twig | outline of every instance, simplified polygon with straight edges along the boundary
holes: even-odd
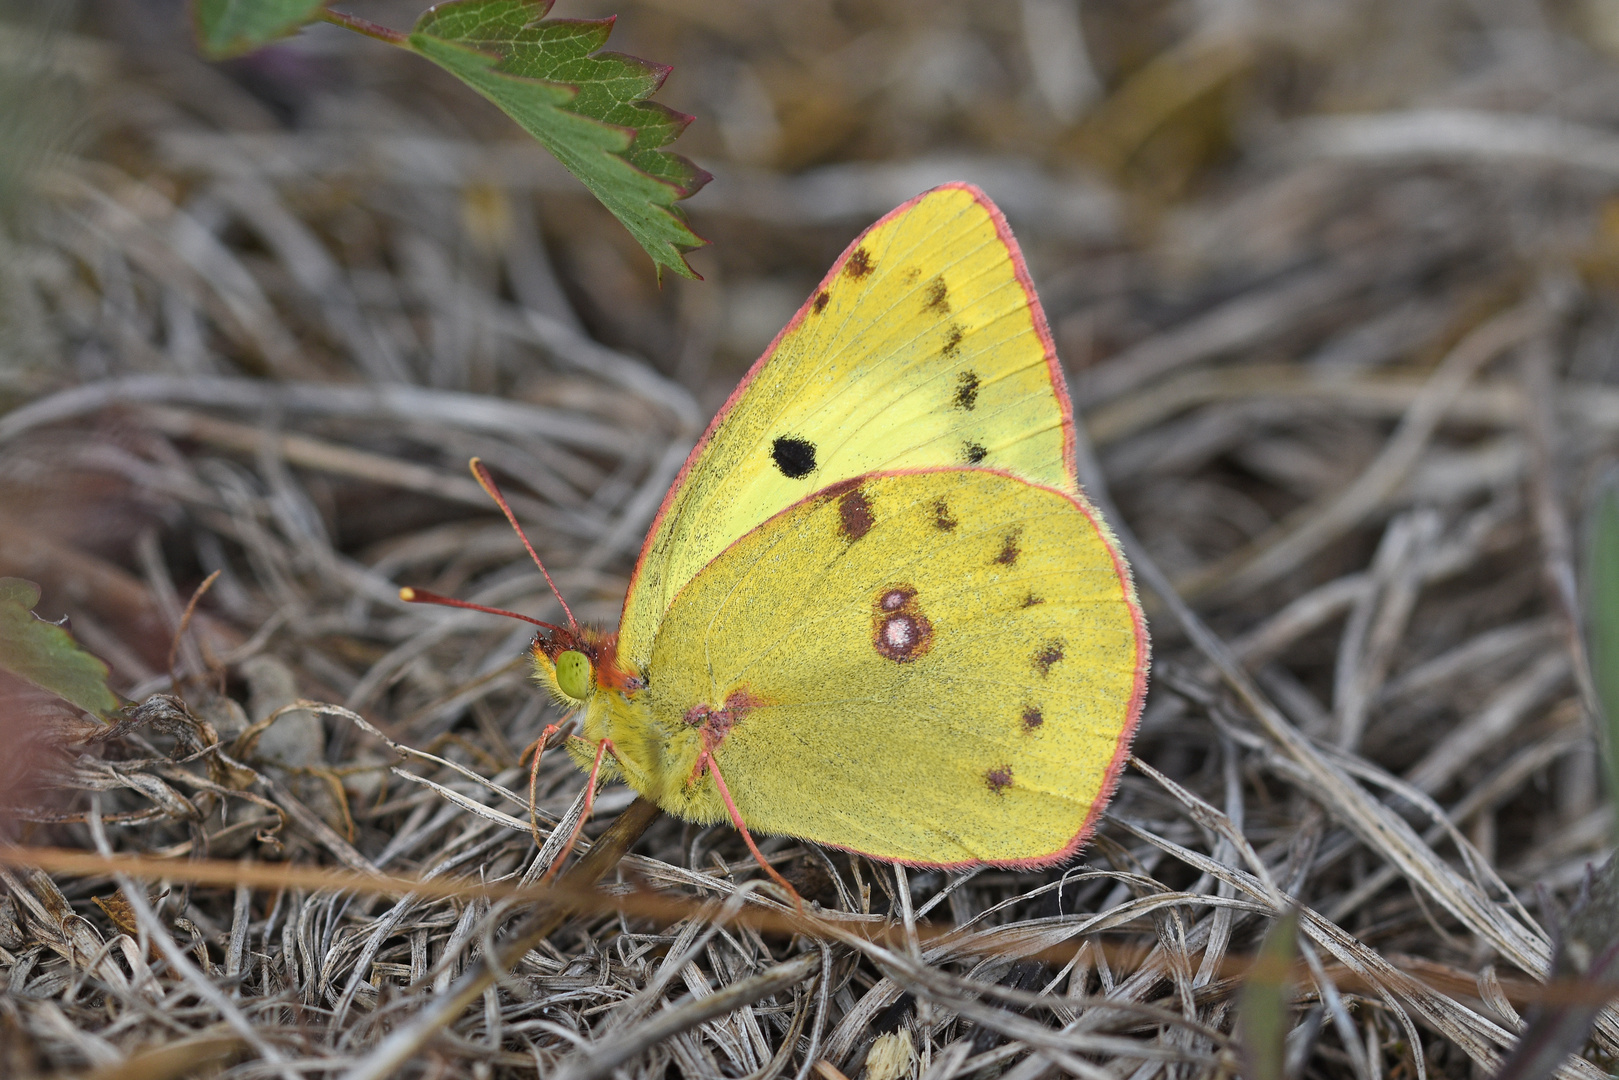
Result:
[[[442,995],[403,1026],[397,1028],[362,1059],[343,1074],[341,1080],[385,1080],[417,1053],[437,1032],[455,1020],[536,945],[547,938],[577,910],[573,905],[561,903],[541,906],[514,929],[502,944],[501,955],[466,973]],[[559,885],[571,888],[588,888],[608,872],[660,814],[656,805],[640,797],[619,816],[584,858],[562,876]]]
[[[660,1013],[656,1017],[614,1037],[610,1042],[562,1062],[553,1075],[554,1080],[598,1080],[654,1045],[707,1021],[727,1014],[795,984],[822,966],[818,952],[807,952],[756,975],[739,981],[704,997],[691,998]]]

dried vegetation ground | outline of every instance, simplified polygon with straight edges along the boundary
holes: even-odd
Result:
[[[1136,1080],[1229,1074],[1239,976],[1271,921],[1297,898],[1308,960],[1286,1046],[1295,1075],[1365,1079],[1489,1074],[1548,961],[1550,913],[1611,839],[1575,632],[1581,507],[1619,442],[1619,27],[1610,4],[1511,0],[1112,0],[568,3],[557,15],[622,14],[615,47],[677,66],[663,99],[699,117],[679,146],[718,176],[690,205],[706,281],[663,284],[619,227],[501,117],[412,58],[333,30],[221,67],[193,59],[173,3],[105,0],[44,48],[12,11],[0,48],[38,110],[81,102],[86,125],[9,197],[0,251],[0,573],[32,578],[132,700],[164,692],[110,733],[12,689],[1,723],[0,794],[13,836],[28,843],[170,858],[242,859],[252,885],[147,882],[128,895],[111,876],[0,869],[0,1074],[383,1076],[402,1045],[405,1075],[988,1077]],[[612,625],[649,518],[705,419],[849,237],[906,196],[958,177],[979,182],[1003,205],[1029,255],[1090,439],[1089,482],[1131,534],[1157,646],[1151,699],[1120,794],[1085,857],[1061,873],[908,873],[775,840],[765,846],[836,929],[818,938],[714,918],[771,905],[735,832],[657,820],[607,879],[609,891],[663,908],[599,909],[566,923],[463,1009],[434,1008],[479,973],[525,905],[508,899],[325,889],[274,877],[286,867],[404,875],[452,885],[534,882],[551,856],[530,838],[519,752],[554,716],[524,675],[525,628],[397,601],[403,583],[555,618],[544,584],[464,469],[474,453],[494,466],[580,617]],[[538,811],[548,824],[576,809],[581,777],[557,754],[540,774]],[[1562,1077],[1598,1078],[1619,1047],[1611,1012]],[[632,797],[609,788],[586,835],[597,838]],[[186,599],[220,571],[171,658]],[[413,5],[374,2],[354,10],[402,26]],[[286,706],[302,698],[343,706],[371,724]]]

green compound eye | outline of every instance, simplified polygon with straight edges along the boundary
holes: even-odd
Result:
[[[593,675],[591,662],[585,654],[575,650],[568,650],[559,654],[555,663],[556,678],[558,686],[564,694],[575,700],[584,700],[589,692]]]

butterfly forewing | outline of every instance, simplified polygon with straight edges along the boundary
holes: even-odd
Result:
[[[891,214],[856,240],[721,411],[665,502],[642,554],[620,626],[620,657],[641,668],[648,662],[659,622],[676,593],[727,546],[768,518],[818,490],[874,471],[978,465],[1063,491],[1078,492],[1072,466],[1072,416],[1043,315],[1005,221],[982,193],[963,184],[929,192]]]
[[[1112,788],[1142,703],[1147,657],[1145,633],[1127,573],[1097,519],[1077,496],[982,468],[871,475],[798,503],[747,534],[702,569],[675,598],[654,641],[647,692],[652,718],[670,737],[664,808],[692,819],[711,820],[724,816],[712,780],[691,768],[702,745],[709,747],[749,828],[799,836],[883,858],[928,865],[1029,865],[1058,860],[1079,846]]]

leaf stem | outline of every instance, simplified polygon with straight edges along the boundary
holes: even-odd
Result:
[[[404,47],[409,39],[407,34],[360,17],[323,7],[320,11],[319,18],[324,21],[341,26],[353,31],[396,46]]]

